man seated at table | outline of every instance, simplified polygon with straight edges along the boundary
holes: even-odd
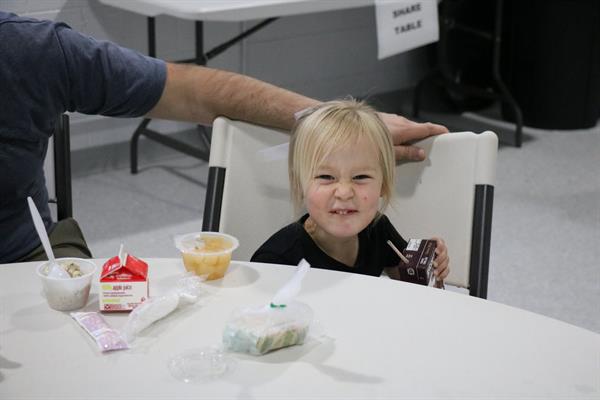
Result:
[[[72,218],[55,223],[51,219],[43,169],[44,156],[58,117],[65,111],[119,117],[149,117],[209,124],[220,115],[257,124],[289,130],[294,125],[294,112],[316,105],[318,101],[243,75],[197,66],[179,65],[148,57],[106,41],[98,41],[73,30],[65,24],[20,17],[0,11],[0,81],[2,85],[0,100],[0,186],[2,190],[0,201],[0,263],[46,259],[28,210],[26,198],[31,195],[41,214],[57,256],[91,257],[91,253],[77,224]],[[396,115],[380,113],[392,135],[397,159],[423,160],[425,156],[423,150],[403,144],[432,135],[447,132],[445,127],[429,123],[419,124]]]

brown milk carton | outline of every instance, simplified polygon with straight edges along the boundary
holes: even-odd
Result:
[[[435,251],[437,244],[435,240],[419,239],[410,239],[406,248],[402,253],[408,261],[408,264],[402,261],[395,267],[386,268],[386,272],[391,279],[399,280],[424,285],[431,286],[435,286],[435,277],[433,273],[433,263],[435,255]]]
[[[124,258],[126,262],[122,263],[118,255],[110,259],[103,265],[102,271],[100,276],[99,305],[100,311],[110,312],[117,311],[130,311],[148,298],[148,265],[143,261],[131,255],[127,254]]]

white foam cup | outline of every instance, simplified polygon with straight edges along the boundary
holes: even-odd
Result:
[[[79,309],[85,306],[87,303],[91,286],[92,277],[97,267],[93,261],[79,258],[60,258],[55,261],[63,266],[73,262],[79,266],[82,276],[65,278],[56,278],[48,276],[51,266],[49,261],[44,262],[37,267],[37,273],[41,280],[44,294],[50,307],[59,311],[69,311]]]

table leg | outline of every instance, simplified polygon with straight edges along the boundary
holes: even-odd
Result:
[[[132,174],[137,174],[138,170],[138,145],[139,137],[144,134],[149,123],[152,120],[146,117],[138,126],[134,132],[130,140],[130,170]],[[148,54],[151,57],[156,57],[156,44],[155,17],[147,17]]]
[[[164,135],[158,132],[148,129],[148,125],[152,119],[145,118],[138,126],[130,141],[130,169],[132,174],[138,173],[138,145],[139,137],[143,135],[149,139],[153,140],[173,149],[204,161],[208,161],[210,149],[211,136],[211,132],[210,128],[200,125],[196,126],[201,140],[202,149],[196,148],[185,143]],[[194,63],[198,65],[205,65],[209,59],[216,56],[237,43],[249,35],[261,29],[279,18],[270,18],[263,21],[226,42],[205,53],[203,45],[203,21],[195,21],[195,57],[192,59],[177,61],[181,63]],[[155,17],[147,17],[148,51],[149,56],[156,57],[156,40]]]
[[[500,93],[500,97],[507,103],[511,110],[516,126],[514,140],[514,145],[517,147],[521,147],[522,143],[522,135],[523,119],[521,109],[501,77],[500,70],[500,62],[503,14],[503,0],[497,0],[496,5],[496,17],[494,31],[493,60],[493,79]]]

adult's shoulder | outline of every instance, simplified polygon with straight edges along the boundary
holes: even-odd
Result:
[[[32,62],[34,66],[48,62],[55,63],[55,58],[62,57],[60,50],[59,42],[56,33],[57,27],[65,27],[70,29],[67,24],[46,20],[40,20],[26,17],[22,17],[12,13],[0,12],[0,36],[2,39],[0,42],[0,51],[4,58],[11,57],[11,61],[18,64],[22,60]]]
[[[34,18],[25,16],[21,16],[14,13],[2,11],[0,9],[0,24],[11,24],[14,26],[22,26],[31,29],[34,27],[53,26],[60,23],[47,20]]]
[[[56,33],[56,27],[61,24],[50,21],[19,17],[14,14],[0,13],[0,81],[3,85],[0,100],[0,109],[3,115],[3,135],[29,141],[34,140],[46,139],[52,134],[56,118],[66,110],[69,87],[69,75],[60,42]]]
[[[139,52],[110,41],[96,39],[66,26],[56,26],[56,33],[64,57],[64,61],[70,78],[69,83],[70,88],[68,110],[89,114],[99,114],[107,116],[138,117],[146,114],[157,104],[164,89],[167,75],[166,63],[162,60],[147,56]]]

